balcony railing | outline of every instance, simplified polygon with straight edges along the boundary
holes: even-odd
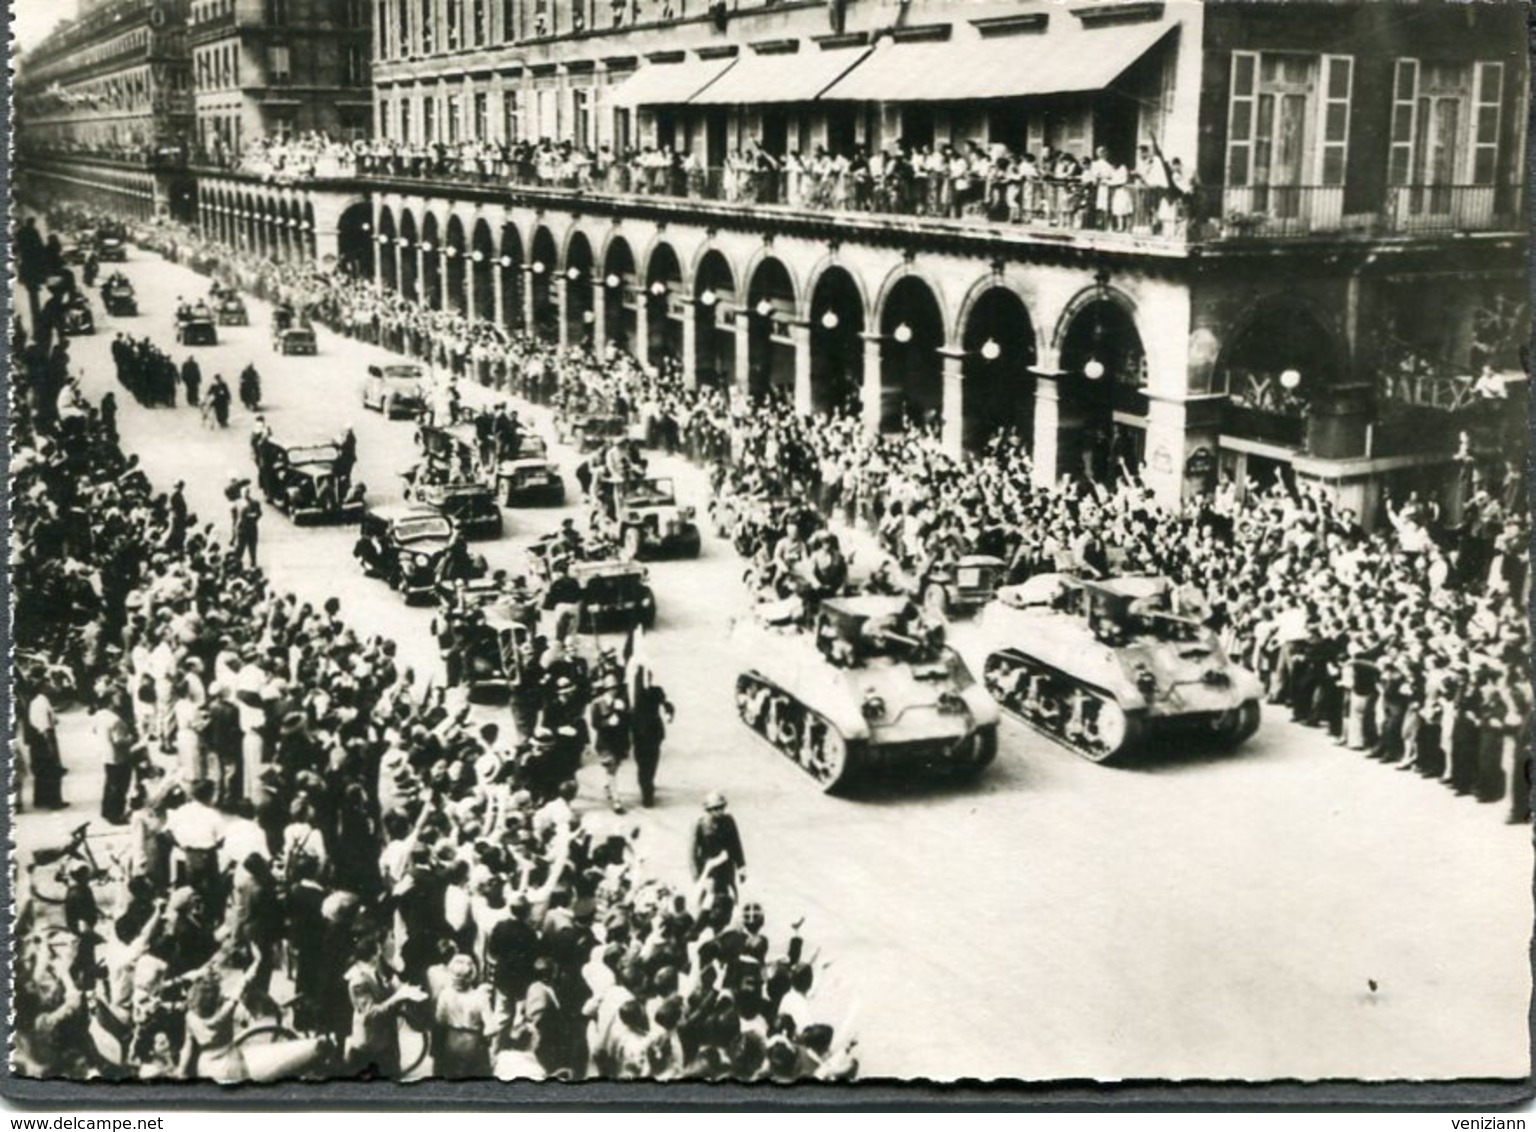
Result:
[[[1437,410],[1446,414],[1480,410],[1504,411],[1511,399],[1524,399],[1529,376],[1520,372],[1490,372],[1482,376],[1433,373],[1383,371],[1377,377],[1377,394],[1381,400],[1401,405]]]
[[[501,185],[595,194],[665,198],[808,211],[933,218],[990,225],[1015,225],[1022,229],[1090,232],[1172,243],[1184,243],[1187,212],[1184,198],[1163,189],[1137,184],[1098,186],[1080,181],[1037,178],[1019,181],[973,178],[958,183],[944,174],[899,177],[721,166],[683,168],[643,163],[574,167],[543,163],[487,163],[472,170],[456,162],[434,163],[425,157],[360,157],[354,165],[358,176],[487,187]],[[302,179],[301,171],[265,164],[258,170],[275,181]]]
[[[1380,237],[1398,235],[1437,235],[1483,231],[1524,231],[1523,191],[1511,185],[1388,186],[1379,209],[1347,211],[1345,186],[1203,186],[1198,193],[1192,235],[1202,239],[1266,240],[1317,237]]]

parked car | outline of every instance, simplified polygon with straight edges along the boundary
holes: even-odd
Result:
[[[363,408],[378,410],[389,419],[400,417],[413,418],[423,413],[426,408],[423,369],[413,364],[393,364],[384,366],[370,365],[362,391]]]

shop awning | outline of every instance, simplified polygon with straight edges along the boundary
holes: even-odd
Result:
[[[824,100],[911,102],[922,101],[956,101],[1084,92],[1105,89],[1178,24],[1160,23],[1084,28],[1065,21],[1053,21],[1050,32],[967,40],[902,44],[885,40],[868,58],[821,94]]]
[[[861,47],[805,51],[791,54],[747,54],[736,65],[689,100],[694,105],[743,105],[813,101],[867,57],[873,49]]]
[[[631,77],[612,89],[606,100],[609,105],[621,107],[635,107],[643,105],[685,104],[737,64],[737,58],[727,57],[706,60],[694,59],[678,63],[650,64],[639,68]]]

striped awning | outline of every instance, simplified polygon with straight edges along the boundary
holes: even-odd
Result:
[[[1074,21],[1054,21],[1049,33],[1019,34],[986,38],[902,44],[886,40],[867,58],[821,94],[823,100],[902,102],[960,101],[1086,92],[1104,89],[1176,27],[1177,23],[1158,23],[1079,28]]]
[[[746,105],[772,103],[807,102],[817,99],[823,92],[856,67],[871,53],[871,47],[853,47],[805,51],[789,54],[749,54],[690,100],[693,105]]]
[[[705,59],[692,59],[677,63],[649,64],[641,67],[630,77],[610,91],[605,101],[611,106],[636,107],[643,105],[675,105],[687,103],[736,65],[736,57]]]

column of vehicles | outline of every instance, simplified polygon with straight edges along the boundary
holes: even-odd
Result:
[[[846,567],[826,569],[842,559],[835,535],[794,519],[807,511],[790,500],[747,496],[723,499],[713,511],[718,530],[767,573],[766,601],[731,631],[740,661],[736,701],[741,720],[830,792],[847,792],[879,773],[899,769],[975,773],[994,759],[998,708],[1092,762],[1131,766],[1153,757],[1159,747],[1235,749],[1260,726],[1260,686],[1254,676],[1230,660],[1198,611],[1183,607],[1181,590],[1169,578],[1137,575],[1091,578],[1052,573],[1003,587],[1004,563],[989,555],[963,555],[896,580],[885,562],[860,585],[848,584]],[[958,651],[946,641],[952,618],[976,613]],[[781,537],[802,548],[789,556],[776,552]]]

